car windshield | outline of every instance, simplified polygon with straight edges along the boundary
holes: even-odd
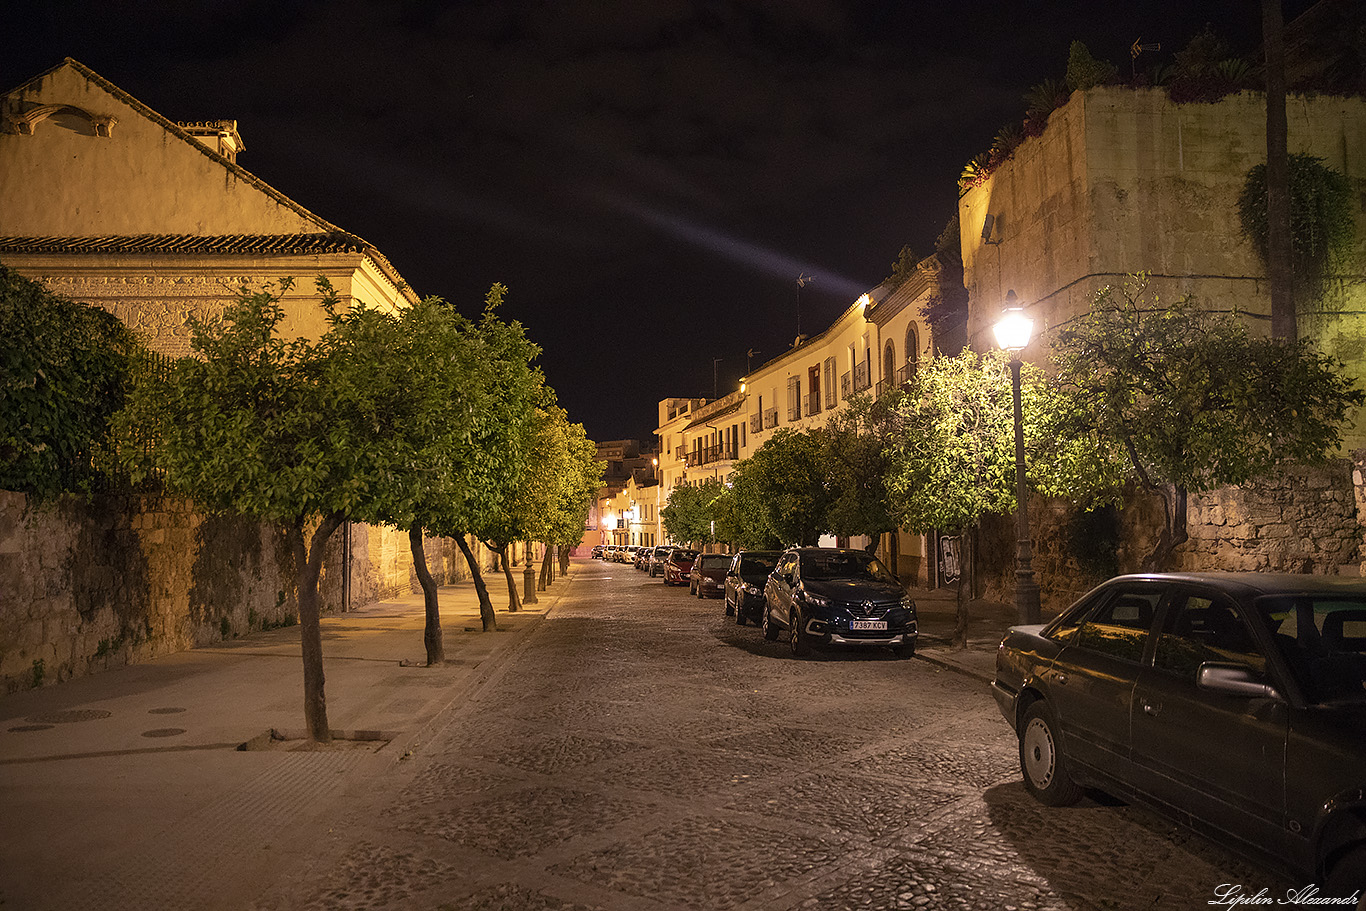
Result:
[[[772,572],[777,563],[777,556],[746,556],[741,558],[739,570],[743,574],[754,573],[761,573],[766,575]]]
[[[702,569],[724,569],[728,567],[732,559],[732,555],[720,554],[703,555],[700,559],[700,564]]]
[[[675,550],[669,559],[676,562],[690,562],[696,559],[696,552],[684,550]]]
[[[895,583],[895,579],[876,558],[860,554],[843,552],[839,553],[804,555],[801,559],[801,575],[803,579],[817,580],[848,579]]]
[[[1260,600],[1257,605],[1281,653],[1310,701],[1317,703],[1348,702],[1366,703],[1366,599],[1326,595],[1269,597]]]

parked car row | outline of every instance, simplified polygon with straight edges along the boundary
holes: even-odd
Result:
[[[766,640],[775,641],[785,633],[793,656],[805,656],[814,648],[845,646],[883,646],[904,657],[914,653],[919,631],[914,603],[895,576],[876,558],[860,550],[811,547],[791,548],[785,551],[744,551],[734,554],[700,554],[687,548],[671,546],[639,547],[608,545],[600,558],[634,563],[638,569],[663,578],[666,585],[689,585],[689,593],[699,598],[722,598],[726,613],[742,626],[752,622],[761,627]]]

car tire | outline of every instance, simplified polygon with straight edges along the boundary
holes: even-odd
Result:
[[[740,604],[738,602],[734,608],[734,613],[737,625],[744,626],[748,623]]]
[[[894,656],[899,659],[906,659],[911,658],[915,655],[916,644],[914,640],[910,642],[903,642],[902,644],[891,647],[891,651]]]
[[[1025,714],[1019,738],[1019,757],[1025,787],[1035,799],[1048,806],[1066,806],[1076,803],[1082,795],[1082,790],[1071,778],[1066,767],[1066,760],[1062,751],[1058,727],[1051,708],[1042,699],[1030,705]]]
[[[810,654],[811,646],[808,636],[805,632],[798,611],[792,611],[789,616],[789,624],[790,628],[789,645],[791,654],[795,657],[805,657]]]
[[[1328,897],[1345,898],[1359,892],[1361,896],[1354,907],[1359,910],[1366,907],[1366,842],[1349,847],[1335,858],[1328,869],[1324,885],[1324,892]]]
[[[725,616],[733,616],[738,615],[737,609],[733,606],[728,596],[723,594],[724,607],[725,611]],[[740,620],[740,625],[743,625],[743,619]]]
[[[764,637],[768,641],[776,641],[779,636],[779,630],[772,620],[770,611],[767,605],[765,605],[762,617],[761,625]]]

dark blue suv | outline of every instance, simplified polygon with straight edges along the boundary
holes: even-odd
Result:
[[[786,550],[765,585],[765,603],[762,624],[765,638],[772,641],[787,629],[792,655],[805,657],[813,646],[853,645],[890,647],[897,655],[908,656],[914,653],[918,629],[914,603],[895,576],[876,558],[861,550],[805,547]]]

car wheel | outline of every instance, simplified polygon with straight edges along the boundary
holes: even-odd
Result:
[[[741,626],[745,626],[747,622],[745,615],[740,602],[736,602],[734,609],[734,613],[737,625]]]
[[[1366,907],[1366,843],[1348,847],[1333,860],[1327,872],[1324,890],[1327,896],[1344,898],[1360,892],[1360,898],[1354,907],[1359,911]]]
[[[738,615],[738,612],[730,600],[729,596],[723,594],[724,607],[726,616]],[[738,622],[743,626],[743,618]]]
[[[1026,789],[1040,802],[1049,806],[1065,806],[1077,802],[1083,792],[1071,778],[1066,768],[1066,761],[1062,752],[1058,729],[1052,711],[1044,701],[1036,701],[1026,711],[1019,742],[1020,763]]]
[[[764,638],[769,641],[777,641],[779,634],[779,630],[772,620],[770,611],[767,605],[765,605],[761,623]]]
[[[891,651],[894,656],[903,659],[914,657],[916,646],[915,640],[908,641],[910,642],[903,641],[902,644],[891,647]]]
[[[789,624],[790,630],[789,645],[791,654],[795,657],[804,657],[810,654],[811,648],[808,636],[805,632],[798,613],[794,611],[789,614]]]

